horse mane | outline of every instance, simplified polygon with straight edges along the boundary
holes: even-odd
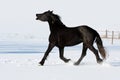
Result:
[[[56,14],[52,14],[52,19],[54,23],[58,24],[62,27],[66,27],[65,26],[61,20],[61,17],[60,16]]]

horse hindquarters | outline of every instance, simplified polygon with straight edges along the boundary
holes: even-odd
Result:
[[[87,48],[88,48],[95,54],[97,62],[100,63],[102,62],[102,60],[99,55],[98,52],[97,48],[96,50],[95,47],[94,48],[93,44],[96,38],[96,36],[98,33],[94,30],[91,28],[87,26],[82,26],[84,27],[79,27],[79,31],[81,32],[83,39],[83,44],[85,44]]]

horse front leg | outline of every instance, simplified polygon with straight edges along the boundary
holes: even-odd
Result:
[[[40,62],[39,63],[40,65],[44,65],[46,59],[50,52],[53,48],[55,45],[51,43],[49,43],[48,48],[44,55],[44,56]]]
[[[61,48],[59,48],[59,52],[60,56],[59,54],[61,60],[62,59],[65,63],[66,61],[66,63],[70,61],[72,59],[68,59],[64,57],[64,48],[59,47]]]

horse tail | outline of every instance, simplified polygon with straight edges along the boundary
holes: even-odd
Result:
[[[103,43],[101,39],[99,34],[97,33],[96,39],[96,43],[99,51],[101,55],[101,56],[103,59],[104,61],[106,58],[106,52],[104,48]]]

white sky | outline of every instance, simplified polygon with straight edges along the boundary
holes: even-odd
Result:
[[[63,23],[68,26],[76,26],[85,24],[88,25],[93,28],[99,30],[106,30],[106,29],[119,31],[120,23],[120,0],[0,0],[0,33],[24,33],[24,34],[28,33],[39,34],[37,35],[48,34],[49,32],[49,28],[47,23],[38,21],[35,20],[36,16],[34,15],[37,13],[41,13],[48,10],[53,10],[54,12],[55,13],[61,16]]]

